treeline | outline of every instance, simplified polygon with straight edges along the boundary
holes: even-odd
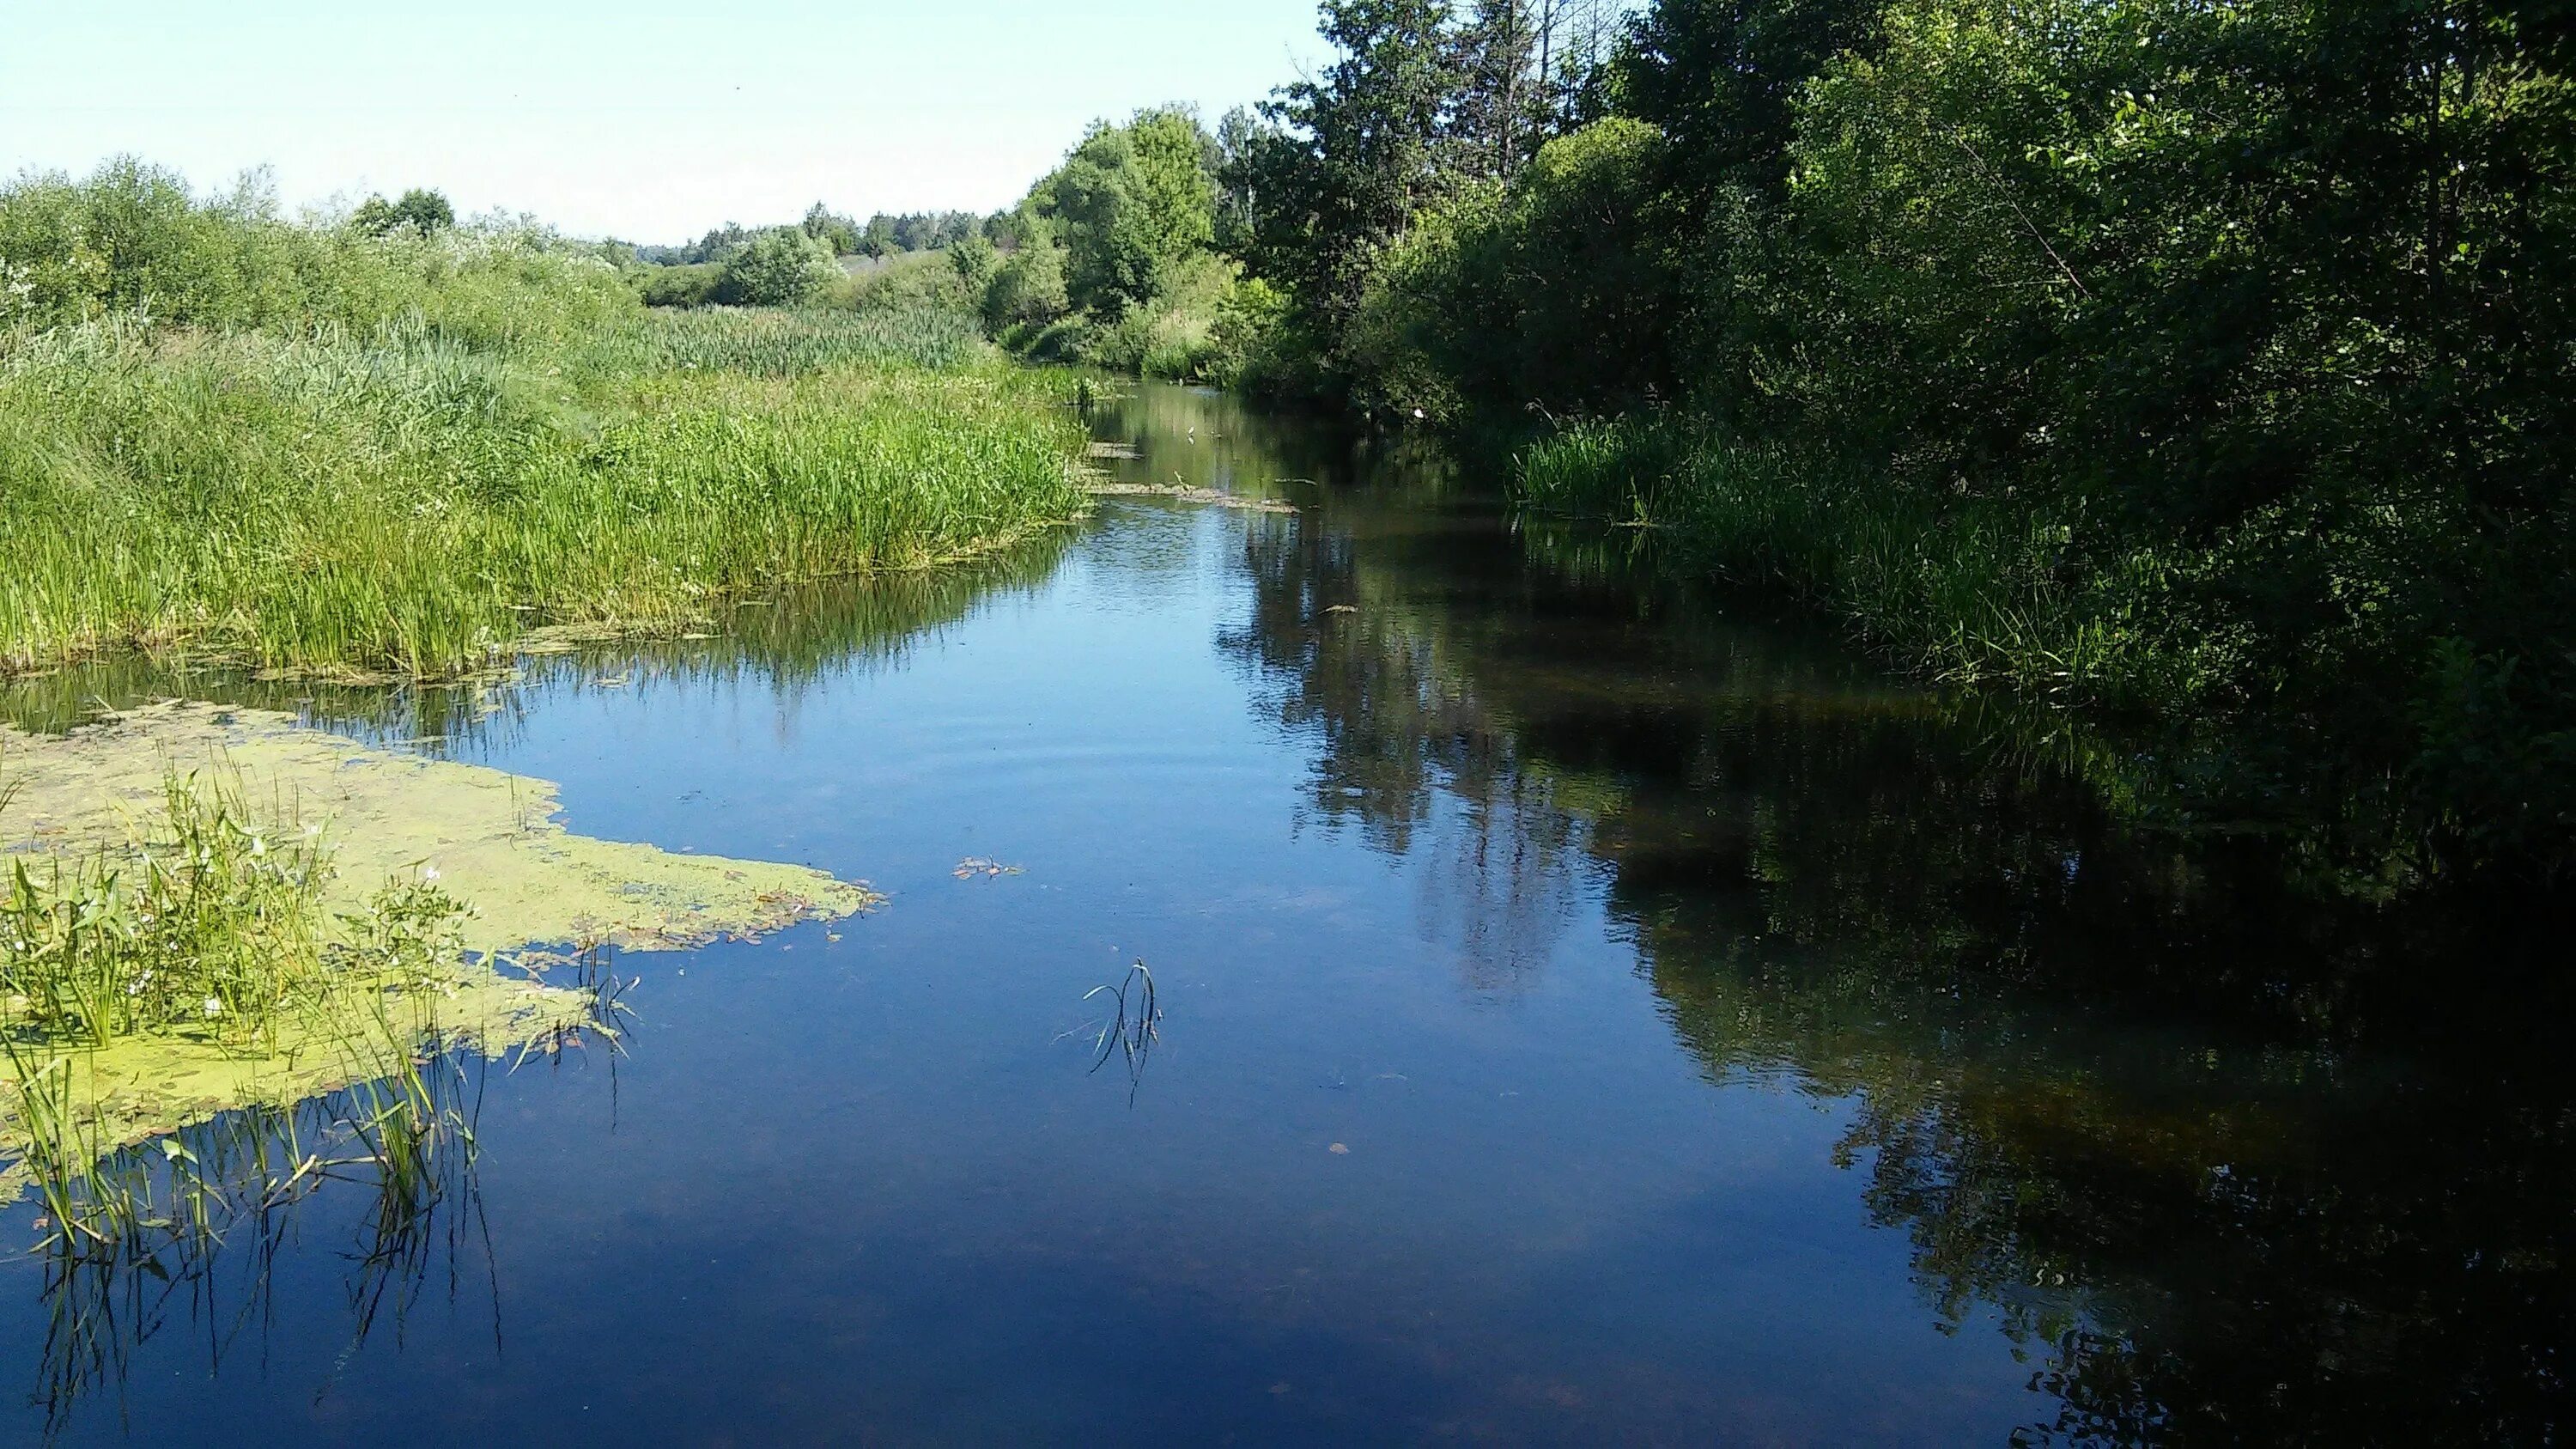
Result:
[[[1528,0],[1327,0],[1321,25],[1337,59],[1227,126],[1211,156],[1211,238],[1161,269],[1176,278],[1221,250],[1269,309],[1241,343],[1240,376],[1380,414],[1542,428],[1516,467],[1529,502],[1662,522],[1729,571],[1774,576],[1813,593],[1924,669],[2163,721],[2223,722],[2224,761],[2191,765],[2199,813],[2257,819],[2296,809],[2366,825],[2401,874],[2483,863],[2576,864],[2576,314],[2576,112],[2568,7],[2521,0],[1653,0],[1568,59],[1554,7]]]
[[[976,213],[957,211],[873,215],[863,223],[818,201],[792,229],[828,249],[833,256],[883,258],[907,252],[934,250],[984,233],[989,218]],[[764,235],[790,229],[786,225],[752,229],[731,222],[710,230],[696,241],[675,246],[631,245],[632,259],[646,265],[677,266],[720,263]]]
[[[971,310],[976,300],[966,286],[916,266],[904,278],[867,280],[872,272],[970,241],[983,242],[1004,220],[961,211],[872,216],[865,224],[816,202],[799,223],[752,229],[729,222],[687,245],[672,247],[609,242],[610,254],[624,266],[649,306],[836,304],[851,308],[892,301]]]

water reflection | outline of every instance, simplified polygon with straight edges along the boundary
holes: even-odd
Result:
[[[120,653],[34,677],[0,681],[0,725],[56,733],[113,711],[168,696],[294,714],[313,724],[372,740],[406,743],[436,754],[505,746],[521,722],[526,700],[535,695],[644,690],[664,681],[755,687],[778,700],[783,720],[791,720],[799,700],[824,677],[893,667],[984,602],[1032,589],[1057,569],[1074,535],[1051,529],[964,564],[777,590],[728,609],[720,623],[679,638],[569,640],[517,658],[506,678],[429,686],[271,677],[233,666]]]
[[[1288,522],[1253,520],[1241,534],[1249,610],[1221,642],[1258,679],[1257,708],[1309,744],[1311,818],[1423,866],[1425,928],[1473,963],[1470,989],[1498,990],[1545,968],[1579,883],[1598,876],[1674,1031],[1715,1083],[1772,1080],[1852,1109],[1836,1160],[1863,1178],[1871,1219],[1907,1235],[1924,1304],[1951,1333],[1992,1317],[2059,1409],[2019,1433],[2026,1443],[2524,1441],[2566,1423],[2576,1102],[2555,1027],[2566,1003],[2529,914],[2386,906],[2332,890],[2300,838],[2158,830],[2102,783],[2117,745],[2044,715],[1892,685],[1834,641],[1738,598],[1666,579],[1636,537],[1507,525],[1442,472],[1370,458],[1259,457],[1254,429],[1207,411],[1233,449],[1216,472],[1242,481],[1312,471],[1353,481]],[[1105,430],[1152,444],[1198,403],[1163,389]]]
[[[453,1304],[480,1301],[498,1349],[501,1305],[478,1179],[475,1134],[488,1064],[477,1052],[438,1051],[409,1072],[290,1106],[241,1109],[106,1158],[73,1192],[78,1216],[44,1218],[42,1299],[47,1323],[31,1402],[40,1409],[49,1440],[69,1430],[83,1407],[107,1399],[122,1414],[126,1382],[144,1346],[166,1336],[199,1340],[207,1374],[220,1374],[242,1352],[257,1358],[280,1315],[281,1264],[319,1243],[341,1259],[340,1290],[346,1313],[344,1362],[381,1330],[399,1334],[412,1311],[435,1290]],[[311,1311],[290,1297],[285,1313]]]

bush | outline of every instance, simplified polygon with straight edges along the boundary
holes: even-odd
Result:
[[[713,293],[715,301],[738,306],[789,306],[813,300],[843,277],[827,246],[797,229],[783,228],[758,235],[723,261]]]
[[[987,287],[981,306],[986,325],[998,334],[1008,329],[1043,329],[1064,316],[1070,309],[1065,274],[1064,249],[1041,238],[1020,246],[1000,267]]]
[[[199,201],[174,173],[118,159],[79,183],[57,174],[27,175],[0,188],[0,319],[33,330],[122,314],[210,329],[333,327],[368,336],[414,327],[473,347],[549,346],[612,326],[634,309],[634,295],[594,250],[525,226],[458,228],[427,236],[405,228],[380,239],[342,226],[310,230],[277,218],[273,199],[253,184]]]
[[[1612,118],[1547,143],[1510,189],[1475,187],[1422,217],[1379,258],[1342,342],[1340,361],[1362,406],[1450,417],[1469,405],[1515,410],[1533,404],[1553,413],[1607,412],[1645,400],[1671,369],[1665,343],[1679,302],[1674,266],[1639,220],[1652,210],[1660,133],[1635,119]]]
[[[648,307],[691,308],[713,304],[724,269],[720,262],[690,265],[638,267],[633,274],[640,297]]]
[[[832,306],[861,311],[911,311],[934,309],[971,317],[978,311],[983,293],[981,287],[971,285],[948,251],[898,252],[864,264],[836,284],[827,300]]]

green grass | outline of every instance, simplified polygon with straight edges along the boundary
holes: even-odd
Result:
[[[389,884],[366,912],[332,927],[321,902],[327,869],[319,833],[255,823],[238,790],[222,779],[171,775],[165,783],[163,817],[130,845],[72,861],[13,860],[0,902],[0,1031],[42,1042],[103,1049],[126,1037],[181,1032],[249,1046],[273,1028],[279,1013],[315,1005],[344,981],[426,982],[459,957],[452,926],[463,907],[426,883]]]
[[[1679,421],[1620,419],[1571,424],[1516,455],[1513,491],[1524,506],[1671,530],[1680,545],[1734,576],[1777,582],[1818,601],[1910,667],[1950,683],[2000,682],[2060,700],[2127,705],[2204,698],[2240,666],[2223,631],[2177,641],[2156,618],[2177,576],[2172,565],[2143,550],[2108,558],[2077,558],[2071,530],[2040,508],[2010,510],[1963,499],[1931,497],[1833,465],[1808,465],[1774,451],[1733,443]]]
[[[474,348],[420,324],[361,340],[324,328],[309,335],[171,330],[113,317],[0,341],[0,672],[35,670],[115,648],[190,649],[275,669],[448,675],[475,670],[542,625],[649,633],[703,621],[720,601],[788,582],[952,559],[1074,514],[1082,499],[1069,473],[1079,430],[1045,380],[970,361],[972,340],[914,317],[724,312],[648,316],[641,312],[553,347]]]
[[[956,369],[974,362],[988,352],[979,324],[970,312],[925,303],[852,311],[816,307],[793,311],[719,308],[656,312],[640,327],[623,330],[593,353],[617,356],[635,370],[727,371],[769,377],[800,375],[837,367],[903,364],[932,369]]]

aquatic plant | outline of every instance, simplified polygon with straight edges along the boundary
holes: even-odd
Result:
[[[272,670],[453,676],[486,668],[527,634],[553,625],[594,633],[670,633],[771,584],[953,559],[1075,515],[1085,504],[1069,476],[1082,438],[1051,383],[1002,367],[957,308],[648,313],[606,259],[530,227],[367,233],[286,223],[256,194],[196,200],[173,175],[121,161],[83,182],[36,175],[0,187],[0,674],[37,670],[120,647],[210,653]]]
[[[997,370],[946,374],[853,361],[914,347],[876,323],[805,324],[735,312],[645,323],[540,368],[413,333],[387,340],[172,334],[130,319],[77,324],[0,349],[0,672],[36,669],[122,646],[214,653],[269,668],[451,675],[482,668],[539,627],[654,634],[709,620],[722,602],[786,582],[954,559],[1075,514],[1083,501],[1069,474],[1082,439],[1050,382]]]
[[[326,1191],[363,1193],[366,1203],[352,1239],[335,1246],[344,1262],[350,1348],[361,1346],[387,1317],[398,1323],[426,1290],[443,1259],[450,1294],[458,1293],[469,1256],[490,1253],[479,1193],[476,1124],[486,1063],[477,1051],[445,1048],[432,1015],[386,1019],[383,1032],[353,1036],[347,1047],[372,1073],[352,1087],[291,1106],[256,1104],[138,1146],[94,1155],[75,1137],[36,1178],[46,1207],[39,1258],[49,1322],[32,1395],[53,1434],[67,1430],[84,1402],[122,1390],[134,1353],[181,1312],[198,1323],[218,1366],[241,1330],[264,1326],[279,1258],[305,1233],[305,1205]]]
[[[817,307],[792,310],[715,308],[654,312],[640,324],[603,339],[592,358],[622,354],[635,360],[641,370],[725,371],[767,377],[804,375],[841,367],[905,364],[928,369],[950,369],[971,363],[990,352],[976,318],[962,311],[925,303],[856,310]]]
[[[253,1035],[278,1011],[313,994],[342,967],[325,945],[319,901],[325,870],[320,833],[250,825],[236,784],[219,777],[173,773],[165,780],[163,820],[128,850],[104,850],[74,862],[14,860],[0,913],[0,992],[6,992],[7,1023],[47,1039],[104,1047],[123,1035],[185,1028],[218,1037]],[[433,892],[401,898],[399,914],[371,921],[370,931],[400,955],[417,956],[418,948],[391,942],[436,929],[461,908]]]
[[[1117,982],[1101,985],[1084,994],[1084,1002],[1107,996],[1111,1004],[1111,1014],[1099,1023],[1094,1038],[1095,1057],[1090,1070],[1096,1072],[1114,1057],[1122,1058],[1131,1083],[1129,1102],[1132,1106],[1151,1052],[1160,1043],[1159,1028],[1163,1015],[1153,974],[1142,960],[1137,960]]]

